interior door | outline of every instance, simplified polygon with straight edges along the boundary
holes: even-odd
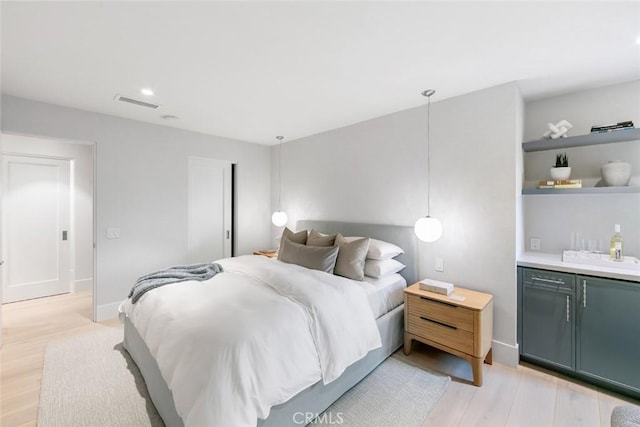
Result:
[[[188,257],[190,263],[210,262],[223,258],[231,256],[232,231],[231,227],[232,209],[232,183],[231,162],[208,158],[189,157],[188,162]]]
[[[4,155],[2,159],[3,186],[2,233],[2,247],[5,260],[3,271],[3,303],[6,303],[70,292],[70,249],[68,232],[70,221],[70,162],[65,160],[13,155]]]

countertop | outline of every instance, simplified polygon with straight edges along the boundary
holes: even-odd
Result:
[[[640,271],[627,269],[620,269],[563,262],[561,254],[550,254],[535,252],[524,252],[517,258],[517,266],[545,269],[564,272],[581,274],[609,278],[640,282]]]

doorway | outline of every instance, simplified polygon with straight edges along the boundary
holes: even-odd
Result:
[[[188,257],[190,263],[211,262],[215,260],[232,256],[233,228],[232,224],[233,210],[232,200],[233,182],[232,163],[228,161],[190,156],[188,160],[188,221],[187,225]]]
[[[6,303],[78,291],[89,291],[94,294],[94,266],[95,262],[94,245],[94,144],[8,134],[2,134],[1,156],[2,224],[2,258],[5,262],[2,269],[0,303]],[[95,295],[91,295],[94,302],[89,308],[90,312],[95,312]]]

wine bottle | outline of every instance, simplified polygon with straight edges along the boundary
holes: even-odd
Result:
[[[624,260],[623,249],[623,239],[620,233],[620,225],[616,223],[614,228],[615,234],[611,237],[610,248],[610,260],[613,261],[621,262]]]

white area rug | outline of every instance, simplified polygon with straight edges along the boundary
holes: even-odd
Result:
[[[398,357],[394,355],[386,360],[376,369],[353,388],[346,393],[314,421],[313,426],[372,427],[420,427],[428,414],[444,393],[450,381],[449,377],[432,373],[412,364],[402,357]]]
[[[49,344],[46,349],[37,425],[41,427],[58,426],[68,427],[103,426],[163,426],[162,422],[150,399],[139,371],[122,346],[123,328],[111,328],[106,330]],[[419,427],[431,409],[441,397],[450,381],[449,377],[434,374],[411,364],[401,357],[391,357],[340,399],[314,421],[312,426],[374,427]]]
[[[147,393],[146,387],[136,366],[122,346],[123,328],[118,327],[51,343],[46,347],[37,423],[38,427],[137,426],[163,426],[162,420],[157,413]]]

